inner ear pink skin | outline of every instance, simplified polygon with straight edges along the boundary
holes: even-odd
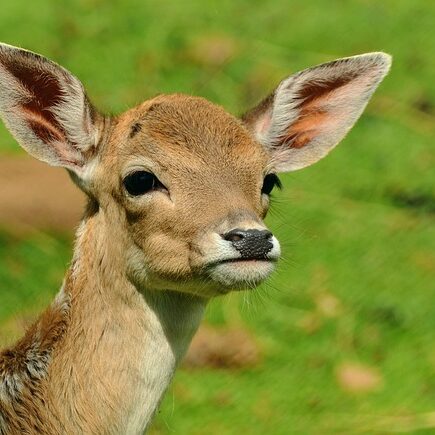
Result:
[[[44,142],[62,141],[66,141],[65,134],[58,128],[58,124],[54,122],[48,120],[46,115],[42,116],[42,111],[37,112],[33,110],[28,108],[27,105],[22,108],[24,116],[35,135]]]
[[[313,140],[319,133],[322,127],[322,125],[328,122],[328,114],[326,111],[313,109],[315,110],[304,110],[298,120],[293,123],[282,140],[284,143],[288,143],[290,148],[294,148],[298,149],[302,148]]]
[[[374,91],[388,72],[391,64],[391,57],[384,53],[370,53],[363,55],[346,58],[304,70],[289,77],[282,81],[273,93],[245,115],[242,119],[260,142],[270,150],[275,169],[279,172],[294,171],[310,165],[327,155],[345,136],[360,116]]]
[[[266,134],[270,127],[272,119],[270,111],[267,111],[267,112],[260,116],[260,117],[257,124],[258,133],[261,135]]]

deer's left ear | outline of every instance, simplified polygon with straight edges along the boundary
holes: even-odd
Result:
[[[282,81],[275,91],[261,103],[243,116],[243,120],[259,142],[269,149],[272,156],[274,169],[279,172],[293,171],[310,165],[321,159],[341,141],[360,116],[372,94],[388,72],[391,64],[391,57],[384,53],[370,53],[341,59],[302,71]]]

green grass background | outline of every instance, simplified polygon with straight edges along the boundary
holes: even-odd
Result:
[[[84,83],[93,102],[104,111],[117,113],[157,93],[182,92],[205,96],[238,115],[268,93],[282,78],[300,69],[339,57],[383,49],[395,56],[392,70],[363,116],[342,144],[325,160],[305,170],[283,176],[284,191],[275,194],[274,210],[266,221],[283,242],[285,258],[273,280],[256,294],[231,296],[213,302],[207,312],[208,323],[231,326],[241,324],[256,336],[264,358],[257,367],[235,371],[206,369],[194,371],[179,370],[150,433],[157,434],[245,434],[435,433],[435,145],[433,141],[435,126],[435,2],[414,0],[292,1],[263,0],[239,1],[92,0],[27,2],[16,0],[2,3],[0,10],[0,40],[45,54],[75,73]],[[0,231],[0,323],[7,326],[19,313],[33,313],[45,305],[56,292],[71,255],[71,236],[46,233],[22,237]],[[343,364],[356,363],[377,371],[382,381],[378,390],[360,394],[346,392],[336,378]],[[0,126],[0,157],[21,151],[4,127]],[[325,295],[338,307],[330,313],[321,305]]]

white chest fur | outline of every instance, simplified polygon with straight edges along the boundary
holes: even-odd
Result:
[[[137,371],[136,382],[131,385],[132,391],[129,410],[125,417],[125,434],[141,434],[147,426],[156,410],[161,399],[172,378],[177,365],[187,349],[193,335],[197,329],[202,317],[205,306],[205,301],[188,295],[166,294],[162,293],[153,296],[145,295],[146,329],[143,339],[143,350],[140,354],[140,359],[137,363]]]

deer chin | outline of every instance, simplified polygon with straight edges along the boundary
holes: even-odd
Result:
[[[222,293],[226,293],[232,290],[245,290],[252,289],[256,287],[269,277],[275,268],[276,260],[266,259],[259,260],[257,259],[249,259],[245,260],[241,259],[237,259],[229,261],[225,261],[215,264],[208,269],[208,276],[215,282],[223,286]]]

